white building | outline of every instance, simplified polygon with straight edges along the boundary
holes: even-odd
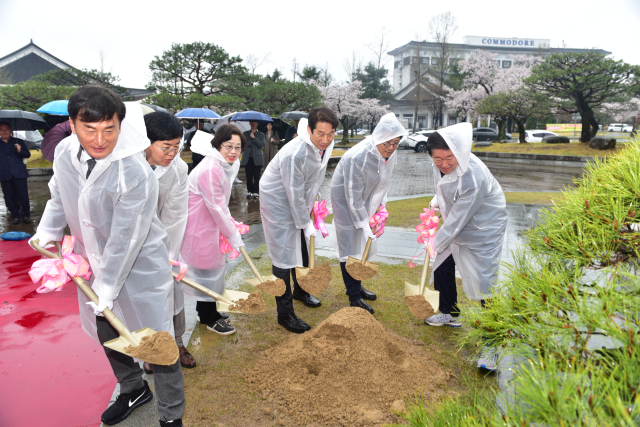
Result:
[[[442,118],[438,119],[439,112],[433,101],[433,97],[429,96],[433,90],[425,81],[437,82],[439,80],[435,74],[442,59],[441,45],[431,42],[422,42],[412,41],[387,53],[394,57],[394,67],[392,81],[393,92],[396,99],[389,106],[399,119],[404,119],[407,128],[413,128],[413,122],[417,120],[417,128],[433,128],[437,126],[447,126],[457,123],[456,112],[449,112],[444,108]],[[465,36],[463,44],[448,44],[448,53],[444,56],[449,65],[453,65],[457,61],[467,58],[472,51],[480,49],[496,53],[496,59],[502,68],[508,68],[512,65],[511,56],[520,54],[547,56],[554,53],[585,52],[592,49],[550,48],[550,39],[536,39],[475,36]],[[422,76],[419,92],[416,86],[418,68]],[[415,112],[416,93],[419,93],[418,113],[416,118]],[[594,51],[608,55],[612,53],[599,49]]]

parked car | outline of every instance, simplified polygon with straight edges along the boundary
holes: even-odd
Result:
[[[612,132],[631,132],[633,129],[631,125],[626,124],[622,124],[616,123],[618,124],[611,124],[607,127],[607,131]]]
[[[473,128],[473,141],[496,141],[498,138],[498,131],[490,128],[481,127],[479,128]],[[512,135],[506,132],[506,139],[512,139]]]
[[[544,137],[551,136],[558,136],[556,133],[546,130],[533,129],[535,130],[525,130],[525,142],[542,142]]]
[[[417,152],[427,152],[427,147],[426,142],[428,138],[435,130],[423,130],[412,134],[406,138],[406,145],[403,145],[403,148],[408,148],[413,149]]]
[[[364,129],[358,129],[356,133],[358,135],[364,135],[368,134],[368,130]]]

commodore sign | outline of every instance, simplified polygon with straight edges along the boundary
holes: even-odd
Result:
[[[550,39],[530,39],[510,37],[512,38],[496,37],[472,36],[465,36],[464,39],[465,43],[469,45],[474,45],[498,47],[503,47],[507,48],[509,47],[548,48],[550,45]]]

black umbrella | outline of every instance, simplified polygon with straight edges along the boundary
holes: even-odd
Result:
[[[168,110],[158,106],[149,104],[142,103],[140,104],[150,108],[156,112],[162,112],[166,113],[171,114]]]
[[[280,139],[284,139],[286,133],[290,126],[288,123],[281,119],[275,118],[272,123],[273,129],[277,132]],[[258,126],[258,130],[266,134],[267,128],[267,122],[259,122]]]
[[[12,130],[34,130],[41,129],[48,130],[49,126],[41,116],[35,113],[18,110],[0,110],[0,121],[4,121],[8,122]]]
[[[280,119],[293,120],[299,120],[303,118],[308,118],[308,113],[299,111],[292,111],[290,112],[286,112],[282,113],[279,117]]]

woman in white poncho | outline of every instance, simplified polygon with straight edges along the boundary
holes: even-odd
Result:
[[[408,133],[392,112],[382,117],[370,136],[345,153],[336,168],[331,183],[331,197],[341,270],[351,305],[365,309],[373,314],[374,310],[362,299],[375,300],[377,296],[363,287],[359,281],[350,276],[345,267],[348,256],[361,258],[367,241],[370,237],[373,241],[369,254],[373,256],[376,252],[376,238],[369,225],[370,219],[378,209],[386,204],[386,196],[397,157],[396,151],[399,143]]]

